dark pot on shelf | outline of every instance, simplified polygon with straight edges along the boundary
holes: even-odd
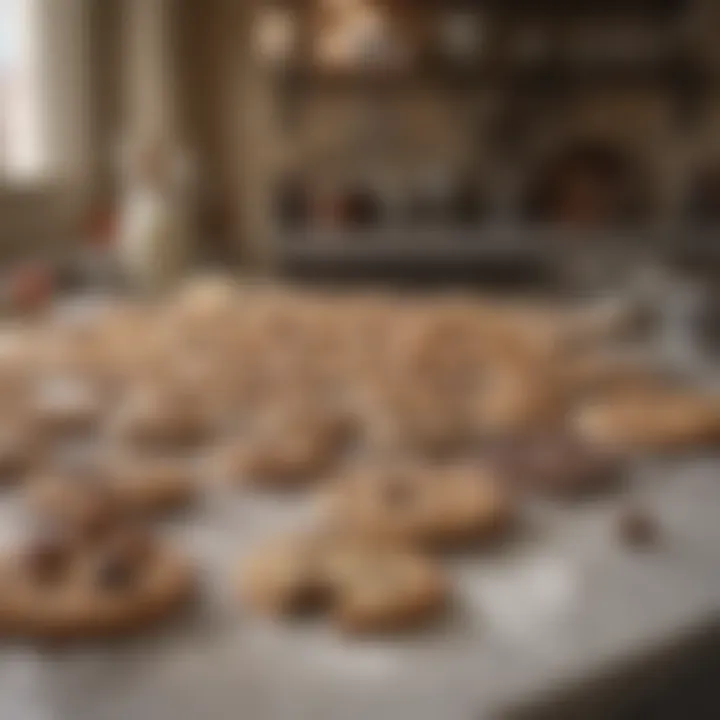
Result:
[[[483,211],[483,204],[480,196],[476,188],[469,184],[460,184],[453,191],[449,199],[448,215],[451,221],[455,224],[462,226],[471,226],[476,224],[482,219]]]
[[[378,197],[371,191],[367,189],[358,187],[350,190],[345,193],[344,205],[344,212],[346,224],[353,228],[362,229],[366,229],[378,226],[381,222],[381,209]]]
[[[281,186],[277,193],[276,202],[276,213],[283,228],[297,230],[307,225],[309,220],[309,203],[307,193],[303,190],[302,185],[298,182],[293,181],[285,183]]]

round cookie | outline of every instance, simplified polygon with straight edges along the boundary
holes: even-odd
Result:
[[[126,521],[131,514],[128,507],[122,503],[118,495],[113,492],[101,476],[88,471],[71,475],[61,474],[43,476],[32,482],[28,489],[27,503],[32,516],[51,526],[60,526],[77,537],[82,542],[93,541],[102,538],[120,522]]]
[[[574,416],[574,427],[580,436],[597,446],[623,452],[684,450],[715,445],[720,441],[720,401],[694,392],[670,389],[656,390],[640,390],[609,394],[581,407]]]
[[[564,423],[567,407],[564,389],[555,372],[541,366],[513,367],[503,367],[492,363],[487,369],[487,376],[474,397],[474,408],[475,428],[478,435],[484,438],[519,433],[535,432]]]
[[[467,445],[472,440],[472,426],[462,401],[449,393],[419,381],[409,382],[407,378],[391,387],[371,388],[358,398],[359,413],[364,419],[364,435],[366,443],[373,449],[383,451],[404,451],[430,457],[446,456]]]
[[[563,434],[541,434],[528,437],[512,439],[497,443],[487,450],[487,460],[500,476],[514,488],[557,498],[573,498],[591,495],[616,485],[622,478],[622,465],[617,456],[591,446],[575,437]]]
[[[293,537],[276,541],[243,564],[240,575],[240,593],[245,602],[261,613],[273,616],[287,616],[309,611],[327,613],[341,633],[366,634],[394,632],[416,627],[434,618],[445,605],[447,597],[447,582],[438,567],[423,557],[406,549],[363,544],[333,535],[325,536],[321,534]]]
[[[197,497],[198,488],[190,466],[185,462],[161,458],[137,456],[122,456],[108,459],[92,467],[71,469],[38,480],[30,492],[30,503],[32,507],[44,514],[61,517],[74,512],[75,508],[101,496],[108,497],[116,507],[125,514],[152,516],[188,507]]]
[[[242,563],[239,576],[241,597],[259,613],[277,616],[298,616],[319,610],[330,598],[323,570],[322,560],[327,549],[326,540],[319,534],[298,535],[273,540],[260,551]]]
[[[446,580],[438,567],[422,556],[405,550],[383,548],[376,546],[334,547],[325,561],[325,568],[335,599],[331,609],[332,622],[343,632],[354,635],[395,632],[413,629],[435,618],[447,606],[448,592]]]
[[[290,487],[305,483],[327,473],[338,460],[348,441],[351,427],[345,414],[308,409],[308,411],[296,413],[292,411],[272,418],[249,435],[222,448],[216,460],[216,468],[219,473],[234,480],[253,483],[266,487]]]
[[[36,537],[25,547],[0,559],[0,635],[47,640],[102,637],[133,632],[161,620],[181,607],[191,596],[194,586],[194,576],[189,563],[184,558],[145,533],[141,528],[115,524],[99,539],[81,538],[66,525],[53,534]]]
[[[186,462],[172,459],[136,456],[136,457],[117,458],[108,463],[106,483],[122,504],[134,511],[146,514],[154,514],[167,512],[188,507],[198,498],[198,485],[194,478],[191,466]]]
[[[563,379],[574,398],[583,401],[614,394],[664,391],[676,381],[669,369],[652,366],[648,361],[641,358],[626,358],[596,352],[580,354],[566,359],[563,365]]]
[[[186,447],[196,445],[204,440],[211,430],[208,420],[202,412],[202,404],[195,398],[169,388],[155,387],[137,387],[118,407],[110,422],[110,433],[115,438],[141,447],[162,448]]]
[[[173,300],[171,309],[174,314],[189,322],[195,321],[204,322],[211,320],[233,308],[239,299],[239,287],[231,276],[217,275],[207,275],[193,278],[185,283]]]
[[[98,425],[102,411],[101,399],[99,394],[90,384],[79,379],[72,380],[68,378],[40,384],[32,403],[32,412],[40,429],[49,436],[64,436],[70,434],[86,433]]]
[[[348,532],[367,538],[382,538],[433,547],[488,541],[497,537],[512,524],[514,508],[509,494],[487,469],[465,466],[440,467],[435,469],[407,466],[382,468],[360,473],[347,479],[329,491],[326,508],[330,521]]]
[[[0,484],[16,483],[26,476],[28,472],[39,459],[46,447],[35,424],[16,419],[0,423]]]

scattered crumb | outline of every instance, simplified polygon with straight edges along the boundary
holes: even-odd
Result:
[[[659,535],[659,530],[656,518],[642,508],[632,507],[624,510],[620,518],[618,528],[621,538],[627,545],[638,547],[644,547],[655,544]]]

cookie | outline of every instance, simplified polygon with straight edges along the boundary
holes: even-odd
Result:
[[[126,515],[153,516],[188,507],[196,500],[198,487],[193,476],[192,469],[186,462],[154,457],[132,456],[112,457],[86,467],[66,468],[52,475],[36,479],[30,491],[30,506],[41,514],[49,516],[70,516],[78,509],[102,500],[113,505],[119,511]]]
[[[673,451],[714,446],[720,441],[720,402],[716,399],[690,391],[673,390],[647,391],[641,390],[609,394],[579,408],[573,419],[574,428],[584,439],[597,446],[623,452],[646,451]]]
[[[239,298],[239,287],[232,277],[217,275],[197,277],[186,282],[172,301],[171,312],[186,321],[191,322],[196,320],[200,322],[206,322],[232,309]]]
[[[406,380],[392,386],[370,391],[361,396],[358,403],[359,415],[364,418],[364,442],[373,451],[396,451],[416,453],[429,457],[446,456],[466,446],[471,441],[472,429],[469,418],[462,403],[448,391],[443,391],[438,387],[430,387],[429,383],[410,382]]]
[[[341,632],[356,635],[395,632],[417,627],[433,619],[445,606],[448,594],[446,581],[440,569],[429,560],[409,550],[385,546],[362,544],[335,536],[329,537],[309,535],[276,541],[242,565],[240,575],[240,595],[245,602],[258,612],[277,617],[289,616],[309,610],[329,615],[333,623]]]
[[[106,463],[106,481],[110,489],[124,506],[138,513],[154,515],[189,507],[198,498],[198,485],[194,478],[191,466],[187,462],[169,459],[137,456],[139,457],[114,458]]]
[[[272,540],[261,550],[242,563],[239,575],[241,598],[257,611],[272,616],[297,616],[320,610],[329,600],[329,591],[322,564],[327,545],[321,536],[313,534],[298,535]]]
[[[85,433],[98,426],[102,412],[101,398],[90,384],[79,380],[66,379],[52,382],[41,383],[33,399],[32,410],[38,428],[50,437]]]
[[[380,468],[358,473],[329,490],[325,500],[325,510],[330,521],[349,532],[368,538],[382,538],[430,547],[440,547],[469,543],[486,542],[497,537],[512,524],[514,509],[510,495],[486,469],[467,466],[429,468],[416,466]]]
[[[121,403],[110,420],[109,433],[114,439],[141,447],[156,448],[183,448],[197,445],[206,439],[211,430],[210,424],[202,411],[202,405],[194,397],[158,385],[137,388]]]
[[[341,413],[308,411],[296,413],[292,412],[272,418],[248,436],[227,444],[220,450],[215,459],[215,469],[223,476],[242,483],[255,483],[264,487],[289,487],[315,480],[324,475],[338,462],[353,430],[346,415]]]
[[[641,359],[625,358],[595,352],[581,354],[567,359],[563,367],[563,379],[575,398],[581,401],[614,394],[663,391],[677,381],[669,370],[651,366],[648,362]]]
[[[416,628],[435,618],[446,607],[448,596],[447,582],[439,568],[423,556],[404,550],[389,549],[376,546],[351,546],[347,548],[335,546],[325,560],[325,570],[335,598],[331,611],[332,622],[343,632],[354,635],[395,632]]]
[[[34,480],[28,490],[27,504],[32,516],[52,526],[62,526],[67,533],[71,534],[81,543],[98,541],[113,531],[116,526],[126,520],[129,515],[128,509],[100,476],[57,474],[46,476]]]
[[[564,390],[555,373],[543,367],[522,367],[506,368],[493,365],[488,367],[485,381],[475,394],[473,412],[475,429],[478,436],[484,438],[540,431],[546,431],[548,427],[559,426],[564,422],[567,406]]]
[[[101,543],[75,545],[58,538],[46,538],[31,542],[28,547],[0,558],[0,635],[33,639],[48,640],[102,637],[133,632],[159,621],[173,613],[189,599],[194,586],[193,572],[185,558],[154,540],[139,540],[131,535],[124,539],[121,533]]]
[[[603,451],[570,435],[555,433],[513,438],[495,443],[486,450],[486,460],[503,480],[516,489],[554,498],[571,499],[595,494],[616,486],[623,479],[623,464],[615,454]]]
[[[27,476],[28,472],[39,459],[45,449],[45,445],[39,431],[33,423],[24,422],[16,418],[12,421],[7,421],[0,425],[0,484],[16,483]]]

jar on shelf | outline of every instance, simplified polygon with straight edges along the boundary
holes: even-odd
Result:
[[[319,29],[315,44],[314,55],[321,68],[329,70],[338,70],[397,67],[405,64],[409,58],[409,49],[397,32],[384,8],[367,0],[322,0],[321,5],[321,16],[324,20]]]
[[[439,166],[428,171],[415,186],[412,195],[412,200],[410,207],[412,224],[421,224],[444,225],[450,222],[450,210],[453,191],[453,172],[447,168]]]
[[[312,228],[327,231],[334,231],[345,227],[346,217],[344,198],[336,185],[325,182],[318,182],[313,184],[310,194],[310,202],[309,223]]]
[[[459,177],[453,184],[450,194],[448,211],[449,219],[455,226],[469,227],[475,225],[482,219],[484,209],[480,189],[477,184],[470,178]]]
[[[276,218],[283,229],[288,230],[300,230],[308,224],[310,211],[308,193],[305,185],[300,177],[291,176],[281,182],[275,194],[275,210]]]
[[[298,38],[298,25],[296,16],[291,9],[278,5],[272,5],[258,10],[253,29],[252,39],[256,53],[262,62],[272,66],[281,66],[289,63],[297,52]]]
[[[479,13],[469,10],[449,10],[442,15],[438,27],[438,39],[442,56],[454,62],[465,64],[470,64],[476,60],[482,51],[483,39],[483,20]]]
[[[356,229],[370,229],[378,226],[382,220],[382,211],[379,196],[370,185],[358,183],[347,188],[343,193],[344,197],[344,216],[346,226]]]

